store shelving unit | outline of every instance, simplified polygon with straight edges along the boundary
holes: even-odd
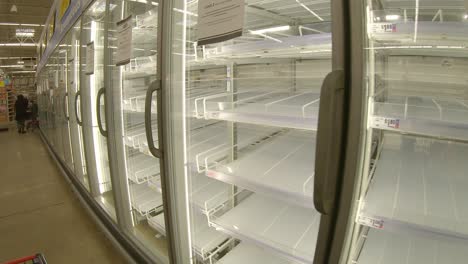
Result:
[[[147,184],[133,184],[130,185],[132,201],[131,202],[133,209],[134,209],[143,216],[147,216],[151,212],[155,211],[158,209],[162,209],[163,202],[162,195],[149,187]]]
[[[219,209],[212,212],[209,217],[210,225],[217,229],[234,236],[242,240],[261,245],[284,257],[303,263],[311,263],[313,260],[315,247],[320,221],[320,214],[314,210],[309,210],[283,202],[263,197],[257,194],[251,194],[232,208],[226,211]],[[231,203],[231,200],[227,200],[224,207]],[[242,192],[235,195],[242,198]]]
[[[468,214],[466,189],[468,182],[465,177],[467,169],[466,160],[468,153],[468,100],[464,76],[468,65],[466,61],[466,46],[468,27],[464,18],[466,11],[453,1],[445,2],[429,16],[433,6],[424,6],[425,13],[418,15],[408,3],[383,1],[382,10],[369,3],[367,31],[368,41],[369,108],[367,128],[368,133],[367,160],[356,219],[358,227],[351,263],[363,264],[376,263],[465,263],[468,246]],[[445,7],[453,3],[451,8]]]
[[[247,264],[256,264],[260,263],[277,264],[289,264],[294,262],[287,261],[270,254],[263,249],[251,244],[242,242],[233,249],[218,261],[217,263],[222,264],[236,264],[240,263]]]
[[[384,102],[373,102],[374,111],[371,120],[371,126],[378,129],[382,129],[400,131],[404,133],[408,133],[464,140],[468,139],[468,135],[466,131],[468,128],[468,101],[464,100],[445,100],[436,98],[411,96],[401,97],[390,97]]]
[[[441,235],[424,233],[413,231],[407,231],[403,233],[398,233],[386,231],[379,231],[371,229],[363,232],[360,236],[360,242],[363,246],[361,250],[359,258],[355,259],[352,263],[363,264],[371,264],[378,263],[382,264],[399,263],[426,264],[424,263],[448,263],[459,264],[466,263],[466,252],[468,249],[468,245],[467,241]]]
[[[258,88],[253,91],[240,92],[236,94],[237,100],[231,103],[228,99],[234,95],[230,94],[221,94],[204,98],[200,98],[196,100],[196,105],[203,105],[203,111],[196,114],[201,115],[208,119],[217,119],[229,121],[273,126],[286,127],[310,130],[317,130],[319,99],[319,94],[312,92],[295,92],[273,91],[262,88]]]
[[[208,170],[206,174],[209,177],[260,193],[278,199],[283,200],[306,207],[313,208],[313,183],[315,155],[309,151],[315,148],[315,134],[303,131],[290,131],[265,141],[262,145],[252,151],[245,153],[245,155],[240,155],[238,159],[229,163],[219,163],[214,160],[215,166],[209,165],[212,161],[210,155],[205,159],[207,163],[206,167],[213,167]],[[286,177],[292,171],[294,171],[294,177]]]
[[[405,223],[432,231],[450,233],[468,238],[468,209],[464,205],[468,198],[465,188],[468,184],[468,180],[465,176],[468,166],[464,160],[468,153],[468,145],[456,142],[451,142],[439,140],[423,139],[410,136],[387,135],[384,142],[378,159],[375,164],[375,172],[367,194],[363,201],[360,215],[362,224],[380,225],[380,228]],[[374,219],[370,223],[368,219]]]

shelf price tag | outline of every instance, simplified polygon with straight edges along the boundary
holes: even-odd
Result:
[[[397,32],[396,24],[392,23],[372,23],[370,27],[371,33],[392,33]]]
[[[379,229],[383,229],[384,225],[384,221],[382,220],[369,217],[365,216],[359,216],[358,220],[359,224]]]
[[[124,65],[130,62],[132,51],[132,16],[128,16],[128,17],[121,21],[117,22],[117,51],[116,66]]]
[[[241,36],[243,31],[244,17],[244,12],[245,0],[199,0],[198,7],[198,45],[203,45],[221,42]]]
[[[398,118],[377,117],[374,117],[373,120],[373,125],[375,128],[392,129],[399,129],[400,127],[400,119]]]

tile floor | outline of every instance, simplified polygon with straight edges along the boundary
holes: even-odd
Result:
[[[46,150],[40,139],[39,135],[35,133],[20,135],[16,133],[15,129],[10,129],[10,132],[0,132],[0,263],[15,258],[40,252],[44,254],[49,264],[80,263],[97,263],[101,264],[112,263],[124,263],[123,259],[82,207]]]

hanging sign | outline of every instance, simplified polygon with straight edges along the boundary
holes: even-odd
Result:
[[[198,29],[197,33],[198,37],[198,45],[203,45],[221,42],[241,36],[243,31],[244,19],[244,10],[245,0],[199,0],[198,9]]]
[[[86,61],[85,74],[90,75],[94,74],[94,42],[91,42],[87,44],[86,51]]]
[[[130,16],[125,19],[117,22],[117,47],[116,62],[116,66],[124,65],[130,62],[132,52],[132,16]]]

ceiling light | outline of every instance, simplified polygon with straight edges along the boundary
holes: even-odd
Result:
[[[10,12],[15,13],[19,12],[18,11],[17,7],[14,3],[11,7]]]
[[[0,43],[0,47],[33,47],[37,45],[34,43]]]
[[[464,19],[468,19],[468,14],[465,14],[464,17]]]
[[[316,13],[300,1],[298,0],[295,1],[298,3],[298,4],[309,12],[321,21],[323,21],[325,20]]]
[[[21,61],[21,60],[16,63],[20,64],[24,64],[24,61]]]
[[[34,29],[27,29],[19,28],[21,29],[16,29],[16,37],[34,37],[35,31]]]
[[[281,26],[269,28],[257,30],[251,30],[250,33],[259,35],[261,34],[275,32],[286,31],[290,29],[290,26],[288,25],[286,26]]]
[[[398,15],[392,14],[394,15],[386,15],[385,17],[387,21],[394,21],[399,19],[401,17]]]

